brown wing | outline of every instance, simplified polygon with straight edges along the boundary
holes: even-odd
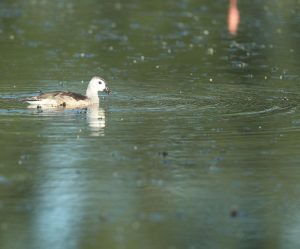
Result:
[[[53,99],[57,98],[62,97],[62,98],[67,96],[68,97],[74,98],[77,101],[81,100],[85,100],[88,98],[85,96],[77,93],[69,92],[64,92],[56,91],[58,92],[54,92],[44,93],[38,96],[37,95],[37,99]]]
[[[68,96],[73,98],[77,101],[82,100],[86,100],[87,98],[87,97],[81,94],[70,92],[63,92],[62,91],[61,96]]]

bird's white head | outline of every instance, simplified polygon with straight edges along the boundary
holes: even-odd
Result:
[[[99,102],[98,93],[99,91],[104,92],[108,94],[112,93],[111,92],[107,86],[106,87],[106,82],[101,78],[97,76],[96,76],[92,78],[89,83],[88,86],[86,93],[86,96],[91,99],[95,99],[94,100],[98,99]]]

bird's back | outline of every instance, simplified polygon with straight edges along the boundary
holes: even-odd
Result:
[[[87,98],[87,97],[81,94],[70,92],[66,92],[57,91],[53,92],[43,93],[35,97],[37,100],[50,99],[65,99],[63,98],[69,99],[73,99],[77,101],[82,100],[86,100]]]
[[[24,100],[28,103],[32,105],[39,105],[44,106],[42,105],[61,106],[76,106],[85,105],[87,101],[88,100],[86,96],[77,93],[56,91],[57,92],[53,92],[43,93],[37,96],[26,99]]]

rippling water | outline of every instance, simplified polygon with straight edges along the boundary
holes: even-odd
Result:
[[[231,37],[226,29],[227,1],[158,1],[100,2],[92,0],[84,1],[5,1],[0,4],[0,138],[0,248],[39,248],[173,248],[297,248],[299,244],[298,235],[300,228],[298,221],[299,200],[300,125],[299,100],[299,3],[295,1],[263,1],[239,2],[241,21],[237,35]],[[105,78],[113,92],[111,96],[101,95],[101,106],[86,109],[70,110],[66,109],[46,110],[29,109],[20,99],[37,94],[41,91],[66,90],[84,93],[89,80],[95,74]]]

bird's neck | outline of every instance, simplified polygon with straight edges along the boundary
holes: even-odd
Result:
[[[98,103],[99,101],[99,99],[98,92],[92,89],[91,88],[89,85],[86,91],[86,95],[89,100],[94,103]]]

